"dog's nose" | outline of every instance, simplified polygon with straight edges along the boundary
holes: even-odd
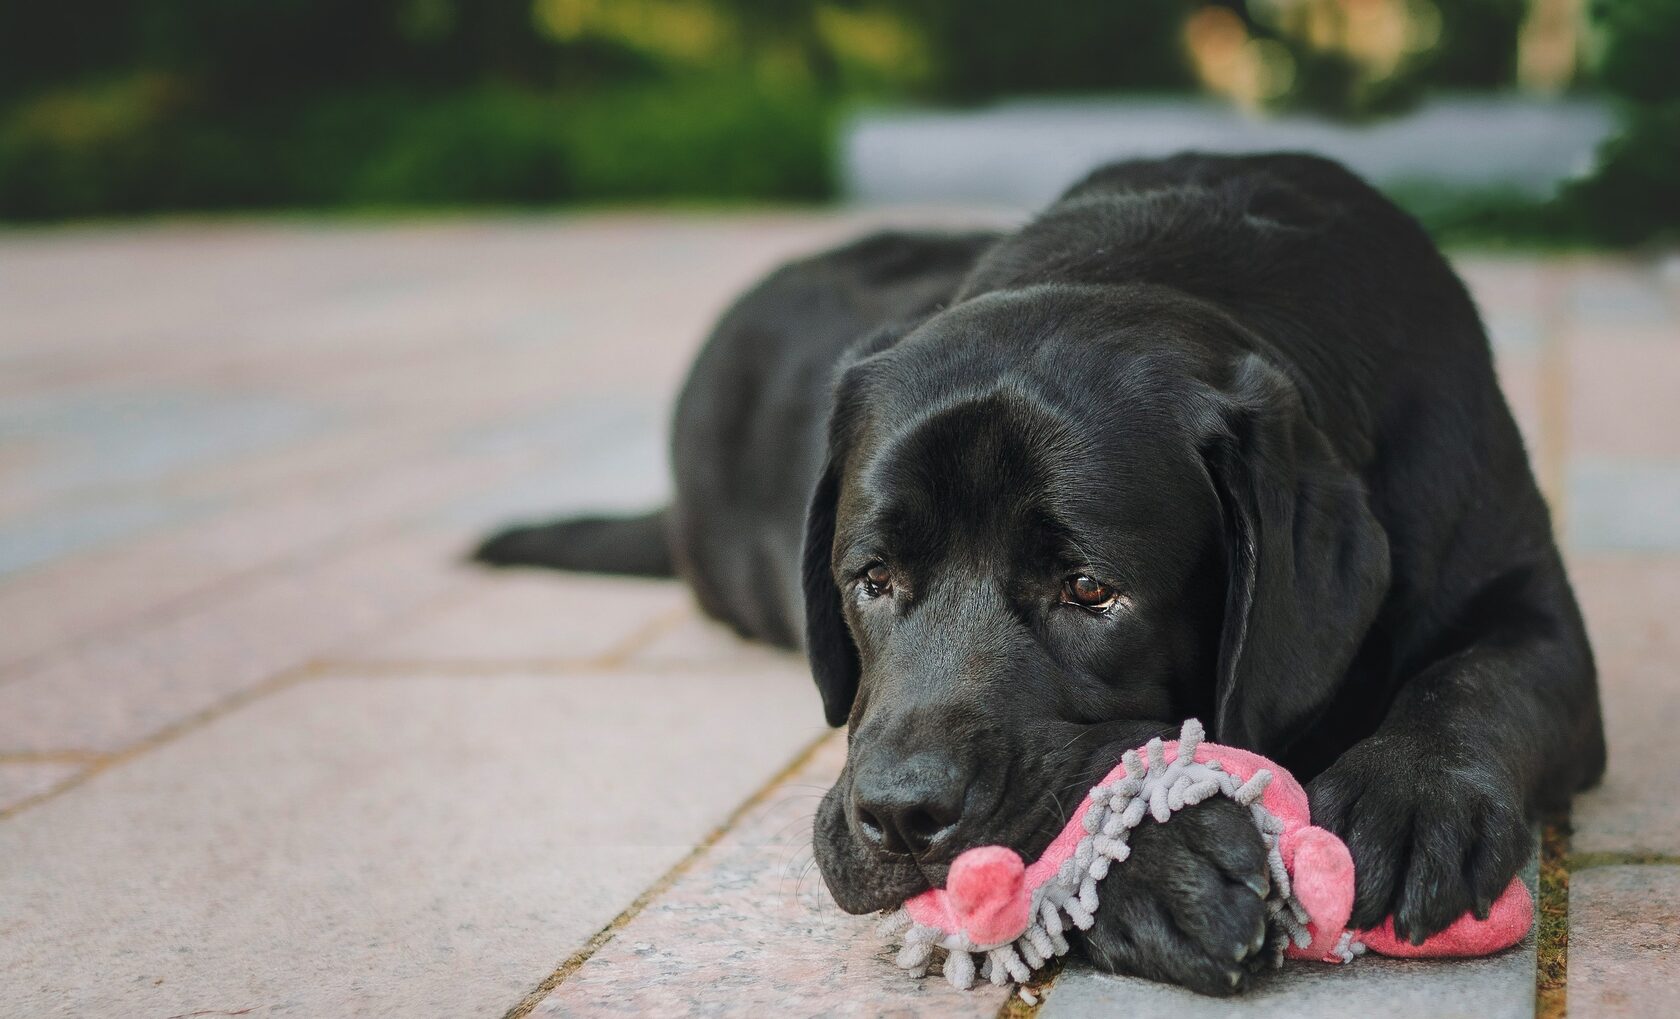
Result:
[[[920,756],[900,768],[864,770],[853,778],[854,818],[864,838],[888,853],[923,855],[947,839],[961,818],[967,786],[951,763]]]

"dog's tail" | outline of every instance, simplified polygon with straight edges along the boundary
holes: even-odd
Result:
[[[571,518],[540,524],[511,526],[486,538],[472,553],[472,560],[494,567],[528,566],[583,572],[669,578],[675,575],[667,531],[667,509],[636,516],[591,516]]]

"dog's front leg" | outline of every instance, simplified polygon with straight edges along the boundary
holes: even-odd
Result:
[[[1596,781],[1604,769],[1605,749],[1591,653],[1561,566],[1554,563],[1496,591],[1478,633],[1406,681],[1377,732],[1354,746],[1308,785],[1313,818],[1348,842],[1355,862],[1357,887],[1352,926],[1373,927],[1392,913],[1398,935],[1419,943],[1470,910],[1481,918],[1531,855],[1533,822],[1539,811],[1563,807],[1572,793]]]

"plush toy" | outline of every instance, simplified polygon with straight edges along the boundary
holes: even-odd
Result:
[[[953,986],[966,990],[980,976],[995,984],[1029,981],[1033,971],[1070,949],[1063,933],[1070,927],[1089,929],[1098,905],[1097,883],[1129,855],[1128,833],[1148,818],[1166,824],[1174,811],[1221,794],[1249,807],[1268,852],[1271,886],[1267,896],[1269,943],[1274,967],[1287,957],[1345,963],[1364,951],[1403,957],[1480,956],[1520,942],[1531,926],[1534,906],[1525,883],[1515,879],[1481,921],[1468,913],[1418,946],[1396,936],[1391,918],[1372,930],[1347,930],[1354,896],[1354,865],[1346,845],[1331,832],[1311,824],[1306,790],[1286,771],[1258,754],[1203,742],[1203,727],[1194,719],[1185,722],[1178,741],[1151,740],[1141,753],[1134,749],[1086,796],[1066,827],[1038,860],[1027,866],[1013,850],[999,846],[976,847],[961,854],[950,867],[946,888],[925,891],[883,920],[887,935],[903,934],[898,964],[918,976],[925,975],[937,948],[945,951],[944,974]]]

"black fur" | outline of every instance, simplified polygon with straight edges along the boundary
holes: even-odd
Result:
[[[1186,156],[1103,167],[1022,229],[1006,235],[881,235],[783,268],[736,303],[702,351],[677,410],[669,553],[708,611],[752,637],[807,649],[830,724],[850,723],[849,761],[816,816],[816,857],[839,904],[857,913],[892,906],[942,878],[952,856],[971,845],[1003,842],[1034,856],[1120,751],[1195,714],[1217,739],[1274,755],[1308,783],[1316,820],[1348,839],[1358,870],[1356,926],[1394,912],[1400,933],[1420,938],[1489,903],[1525,860],[1532,817],[1600,777],[1605,755],[1591,651],[1521,441],[1496,383],[1487,338],[1464,288],[1415,222],[1338,165],[1309,156]],[[1098,964],[1224,994],[1249,982],[1264,865],[1242,812],[1207,803],[1172,824],[1141,832],[1132,861],[1112,871],[1086,951]],[[1062,598],[1073,574],[1093,576],[1125,596],[1100,613]]]
[[[662,510],[639,516],[617,517],[580,517],[545,523],[509,526],[484,540],[473,552],[473,559],[491,566],[532,566],[573,571],[656,577],[674,577],[667,526],[668,514]]]

